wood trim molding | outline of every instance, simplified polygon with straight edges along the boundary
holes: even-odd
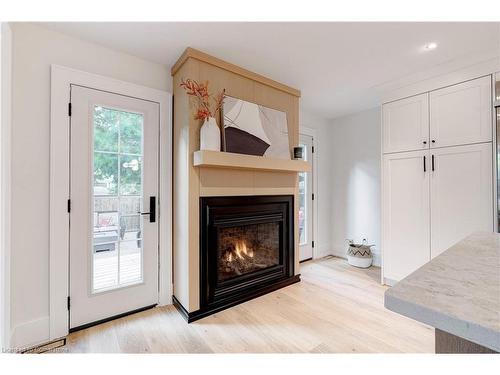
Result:
[[[245,69],[233,64],[212,56],[196,49],[188,47],[183,53],[171,69],[171,75],[173,76],[190,57],[218,67],[271,87],[287,93],[297,97],[301,96],[301,91],[291,87]]]

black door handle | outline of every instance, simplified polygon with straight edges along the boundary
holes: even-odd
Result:
[[[154,196],[150,196],[150,212],[137,212],[141,215],[148,215],[150,216],[149,221],[150,219],[150,223],[154,223],[156,220],[156,197]]]
[[[431,166],[433,172],[435,169],[434,159],[434,155],[433,153],[431,160]]]
[[[423,169],[425,173],[426,171],[426,157],[424,154],[423,159]]]

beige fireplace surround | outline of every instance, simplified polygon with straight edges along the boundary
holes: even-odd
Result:
[[[200,309],[199,273],[199,197],[210,196],[270,195],[295,195],[295,274],[299,274],[298,237],[298,201],[297,172],[309,170],[310,166],[304,161],[267,159],[262,157],[225,153],[199,151],[199,132],[202,122],[194,119],[196,101],[187,95],[179,85],[182,79],[190,78],[200,82],[209,81],[210,93],[216,93],[225,88],[227,95],[286,112],[287,116],[290,151],[299,144],[299,105],[300,91],[194,49],[188,47],[172,68],[174,98],[173,139],[173,272],[174,295],[178,302],[190,313]]]

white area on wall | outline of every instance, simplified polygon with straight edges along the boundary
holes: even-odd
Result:
[[[352,239],[357,242],[367,239],[369,243],[376,245],[372,248],[374,255],[374,263],[380,266],[381,210],[380,196],[381,192],[380,138],[380,109],[376,108],[349,116],[333,120],[330,125],[330,160],[328,164],[331,169],[330,188],[332,197],[331,208],[331,226],[328,231],[332,234],[332,253],[337,256],[344,257],[347,249],[346,239]]]
[[[300,127],[304,127],[314,129],[315,133],[314,141],[315,145],[316,163],[316,169],[315,167],[317,185],[315,198],[317,210],[317,219],[315,231],[317,238],[315,238],[315,247],[313,251],[314,258],[320,258],[332,254],[331,247],[331,198],[332,198],[330,186],[331,180],[330,157],[330,143],[328,134],[330,127],[329,121],[302,109],[300,111]]]
[[[0,112],[1,116],[0,139],[0,205],[1,209],[0,222],[0,349],[10,347],[10,232],[10,210],[11,159],[10,155],[11,151],[10,145],[11,139],[11,81],[12,63],[11,58],[12,36],[9,24],[5,23],[1,23],[0,46],[0,60],[1,82],[0,100],[1,102]]]
[[[11,231],[11,312],[12,346],[27,346],[47,341],[49,337],[49,162],[50,74],[50,64],[57,64],[161,90],[171,91],[171,79],[167,67],[55,32],[30,24],[12,23],[13,47],[12,55],[14,63],[12,80],[12,206],[17,208],[12,211]]]
[[[318,223],[315,253],[316,258],[328,255],[333,255],[345,258],[347,247],[346,239],[353,239],[358,242],[367,237],[368,242],[376,245],[372,248],[374,255],[374,263],[380,266],[380,217],[381,213],[380,198],[381,169],[380,164],[380,109],[377,108],[329,121],[303,110],[299,113],[301,126],[315,129],[315,135],[318,186],[317,191]]]

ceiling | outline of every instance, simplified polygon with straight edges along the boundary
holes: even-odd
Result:
[[[43,23],[45,27],[118,50],[171,67],[187,46],[193,47],[296,88],[302,90],[301,107],[324,118],[334,118],[378,106],[384,88],[397,86],[397,82],[408,82],[408,77],[430,70],[435,74],[441,69],[444,73],[448,65],[470,64],[500,55],[500,23],[193,23],[189,22],[133,23]],[[430,42],[437,42],[438,48],[431,51],[424,51],[423,46]]]

